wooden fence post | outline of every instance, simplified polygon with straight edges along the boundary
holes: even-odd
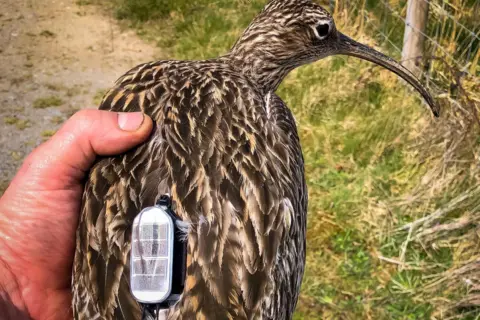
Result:
[[[336,13],[335,10],[336,4],[335,2],[337,1],[333,0],[329,0],[330,9],[330,13],[332,14]]]
[[[416,67],[416,59],[414,58],[422,57],[424,53],[424,49],[425,35],[428,21],[429,1],[431,0],[408,0],[407,9],[406,25],[405,27],[404,44],[402,54],[403,65],[419,77],[421,74],[421,70]]]

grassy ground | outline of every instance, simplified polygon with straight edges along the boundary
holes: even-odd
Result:
[[[301,297],[295,319],[442,319],[452,317],[463,319],[480,319],[480,309],[473,303],[462,303],[475,296],[475,262],[478,257],[478,228],[480,221],[477,210],[478,202],[478,170],[473,165],[478,159],[479,140],[469,135],[458,143],[457,150],[448,145],[456,141],[451,133],[459,122],[450,106],[450,97],[441,97],[447,115],[439,122],[434,121],[417,97],[390,73],[359,60],[335,57],[299,69],[291,74],[278,91],[297,116],[305,158],[310,198],[308,228],[307,267]],[[242,30],[263,5],[262,1],[217,1],[212,4],[202,1],[194,5],[181,1],[138,1],[116,0],[116,14],[146,38],[155,41],[175,59],[200,59],[214,57],[227,51]],[[357,25],[343,22],[340,16],[339,29],[374,46],[371,38],[356,33]],[[445,150],[453,150],[457,156],[451,157],[452,163],[445,160]],[[471,133],[478,136],[478,129],[471,127]]]

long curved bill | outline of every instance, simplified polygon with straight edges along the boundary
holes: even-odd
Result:
[[[429,92],[425,88],[411,72],[393,59],[367,46],[357,42],[341,33],[338,32],[337,54],[353,56],[362,59],[372,62],[385,68],[393,72],[402,78],[415,88],[423,97],[430,107],[433,113],[438,118],[440,114],[440,109]]]

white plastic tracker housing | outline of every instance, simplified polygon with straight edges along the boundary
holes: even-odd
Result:
[[[131,264],[130,277],[131,291],[136,300],[142,303],[149,304],[161,303],[167,299],[171,293],[172,287],[172,274],[173,258],[174,236],[174,223],[170,215],[160,206],[145,208],[134,220],[132,230],[131,254],[130,258]]]

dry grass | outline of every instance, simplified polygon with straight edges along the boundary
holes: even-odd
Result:
[[[419,164],[416,170],[417,182],[412,189],[397,197],[389,198],[383,206],[390,212],[401,212],[409,221],[402,222],[385,214],[385,225],[379,233],[386,243],[391,242],[387,250],[391,256],[381,258],[393,265],[400,273],[413,270],[417,281],[413,289],[403,293],[418,301],[428,302],[432,306],[431,319],[477,319],[480,315],[480,193],[480,168],[478,164],[480,155],[480,120],[478,115],[480,104],[480,78],[465,73],[453,66],[451,59],[436,56],[432,56],[424,62],[433,66],[429,81],[437,94],[437,99],[442,107],[442,116],[440,120],[426,123],[423,119],[411,125],[416,129],[409,139],[408,148],[409,157]],[[442,42],[446,47],[453,48],[457,45],[452,41],[457,39],[454,31]],[[478,54],[473,59],[469,71],[475,74],[478,70]],[[468,14],[464,1],[459,11]],[[461,13],[457,18],[462,19]]]
[[[451,251],[451,262],[446,265],[443,271],[433,275],[426,274],[426,282],[420,293],[426,299],[431,299],[436,307],[435,314],[438,318],[444,315],[456,316],[460,312],[459,320],[466,316],[460,311],[467,311],[476,315],[480,314],[480,191],[480,167],[478,166],[480,153],[480,130],[478,112],[480,98],[477,78],[455,79],[459,72],[451,68],[444,63],[443,67],[448,78],[458,85],[454,93],[445,94],[439,99],[442,103],[443,109],[442,121],[427,127],[413,146],[418,152],[419,157],[428,165],[420,183],[411,193],[398,202],[398,206],[410,210],[413,217],[419,217],[398,231],[408,234],[403,246],[405,252],[421,248],[427,253],[446,249]],[[418,261],[405,259],[405,263],[416,265]],[[448,83],[438,82],[445,88]],[[446,299],[434,299],[439,296]]]

